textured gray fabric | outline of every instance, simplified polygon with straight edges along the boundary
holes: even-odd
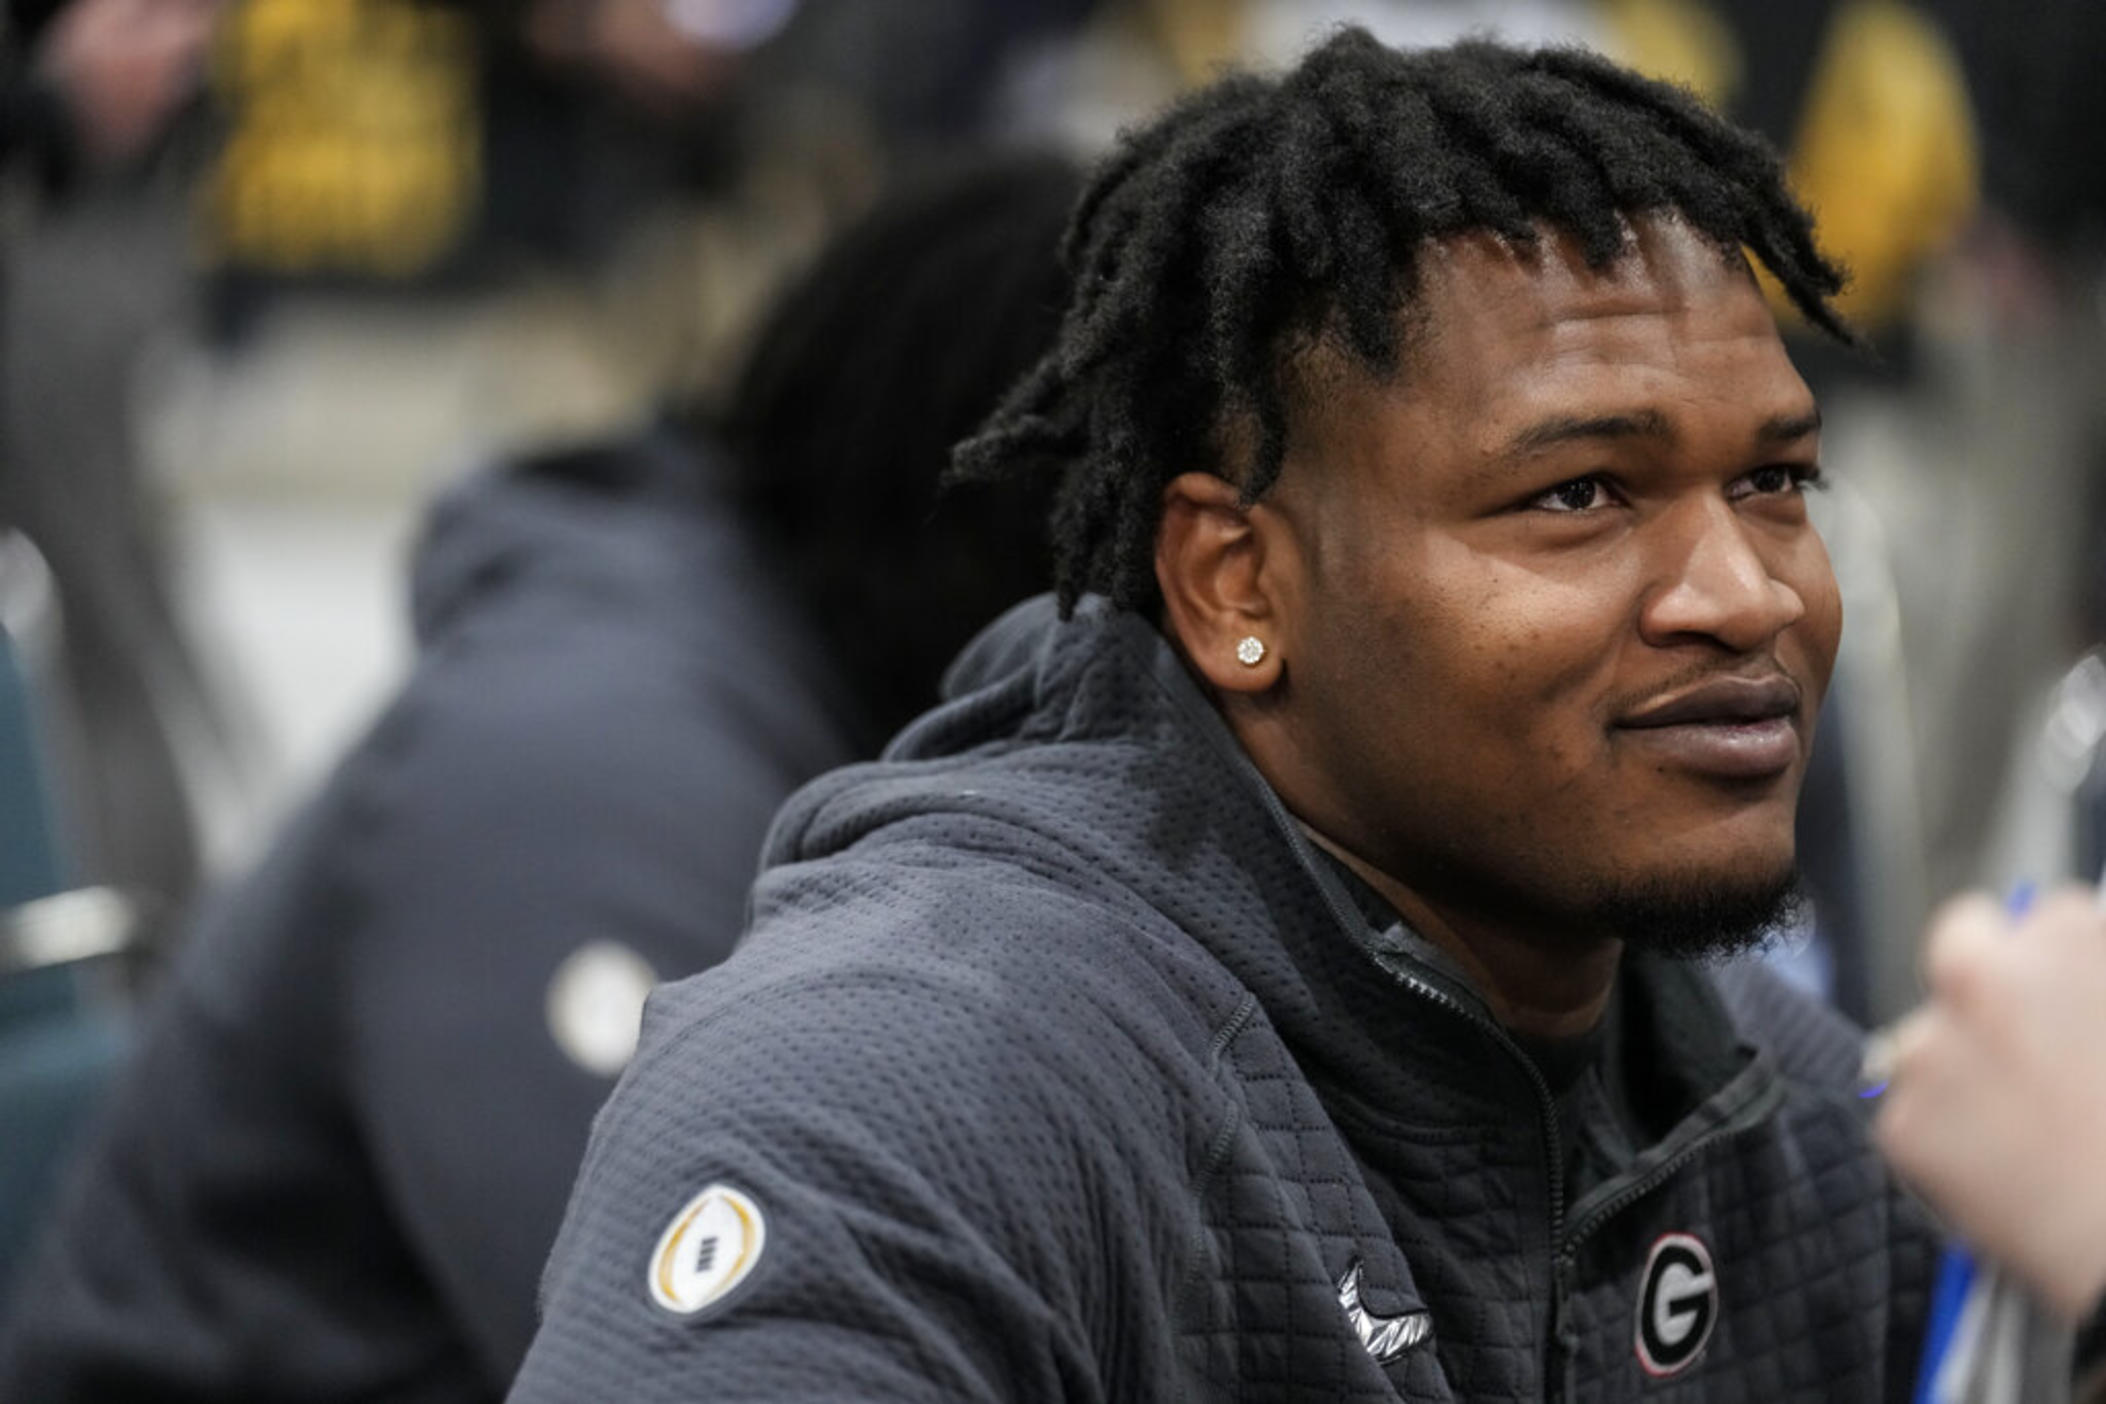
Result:
[[[883,761],[831,774],[799,793],[776,824],[748,938],[727,965],[654,996],[642,1052],[601,1118],[544,1284],[544,1322],[513,1395],[516,1400],[1065,1399],[1867,1400],[1906,1397],[1931,1244],[1869,1150],[1851,1087],[1855,1041],[1847,1027],[1751,969],[1720,978],[1667,961],[1628,961],[1629,1034],[1657,1052],[1660,1089],[1689,1109],[1624,1175],[1564,1205],[1549,1102],[1532,1068],[1471,995],[1401,927],[1375,937],[1147,623],[1090,604],[1064,625],[1039,601],[997,623],[953,673],[957,700],[908,729]],[[715,1183],[748,1193],[767,1222],[762,1255],[738,1287],[689,1316],[658,1306],[646,1286],[661,1232],[694,1193]],[[1648,1379],[1634,1348],[1640,1279],[1651,1247],[1667,1233],[1697,1234],[1715,1259],[1720,1308],[1705,1352],[1673,1379]],[[1347,1324],[1338,1284],[1358,1266],[1361,1302],[1380,1319],[1428,1309],[1432,1336],[1379,1364]]]

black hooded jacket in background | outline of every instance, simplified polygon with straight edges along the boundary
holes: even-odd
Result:
[[[567,1057],[551,1033],[551,979],[588,943],[618,942],[667,978],[720,960],[739,931],[765,825],[787,792],[850,754],[840,690],[717,495],[711,468],[665,438],[535,462],[474,480],[439,507],[417,563],[414,601],[420,657],[402,693],[254,875],[206,913],[154,1007],[139,1057],[92,1140],[0,1347],[0,1400],[458,1401],[500,1398],[533,1332],[535,1287],[595,1111],[612,1082]]]

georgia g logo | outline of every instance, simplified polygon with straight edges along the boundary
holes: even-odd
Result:
[[[1718,1315],[1718,1290],[1711,1255],[1702,1241],[1689,1233],[1669,1233],[1658,1239],[1650,1250],[1638,1299],[1635,1341],[1637,1356],[1646,1373],[1658,1379],[1676,1375],[1691,1366],[1704,1350]]]

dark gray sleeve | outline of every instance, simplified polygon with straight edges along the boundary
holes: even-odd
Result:
[[[597,1110],[619,1070],[566,1050],[555,1031],[566,1016],[551,982],[584,951],[618,954],[611,973],[641,965],[670,980],[720,961],[737,936],[766,823],[794,777],[713,720],[694,696],[634,696],[650,683],[580,668],[567,677],[524,671],[515,689],[484,671],[473,679],[491,695],[441,714],[366,778],[371,826],[359,848],[361,919],[341,965],[346,1093],[380,1186],[408,1243],[494,1379],[510,1379],[532,1335],[534,1291]]]
[[[738,966],[655,997],[653,1026],[679,1030],[625,1081],[602,1118],[544,1283],[544,1322],[513,1393],[514,1401],[1075,1400],[1119,1397],[1103,1342],[1124,1333],[1153,1338],[1145,1318],[1171,1292],[1140,1286],[1159,1270],[1164,1237],[1145,1229],[1149,1149],[1124,1132],[1162,1111],[1122,1077],[1086,1024],[1056,1025],[971,975],[838,971],[777,986],[718,980]],[[741,1195],[763,1227],[751,1270],[725,1293],[663,1301],[653,1282],[696,1261],[672,1232],[699,1195],[719,1186]],[[737,1227],[707,1255],[751,1246]]]

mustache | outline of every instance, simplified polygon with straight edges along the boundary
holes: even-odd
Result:
[[[1724,667],[1714,664],[1692,668],[1668,680],[1613,700],[1609,712],[1615,724],[1623,726],[1662,726],[1695,721],[1748,721],[1783,716],[1804,717],[1810,693],[1814,691],[1775,659],[1751,665],[1745,662]]]

